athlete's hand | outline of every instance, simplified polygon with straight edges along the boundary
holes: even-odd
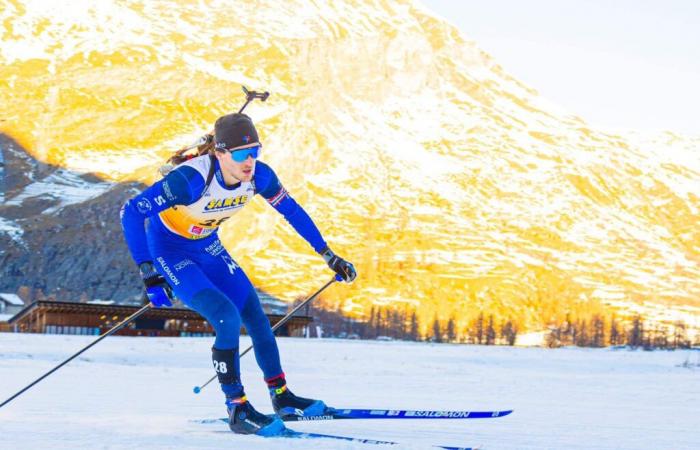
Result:
[[[157,272],[151,262],[145,262],[139,265],[139,269],[146,289],[146,294],[149,300],[155,307],[172,306],[172,301],[174,298],[171,287],[167,283],[165,279]]]
[[[353,265],[337,255],[328,247],[321,252],[321,254],[328,265],[337,274],[336,279],[351,283],[356,278],[357,274]]]

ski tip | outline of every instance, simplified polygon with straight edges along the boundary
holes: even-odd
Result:
[[[201,392],[201,388],[199,386],[195,386],[193,389],[194,394],[199,394]]]
[[[513,413],[514,410],[505,410],[503,411],[499,411],[498,416],[499,417],[503,417],[508,415],[512,413]]]

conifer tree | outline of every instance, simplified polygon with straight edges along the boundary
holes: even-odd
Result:
[[[450,317],[447,324],[446,329],[446,334],[447,342],[454,342],[456,339],[456,335],[455,322],[454,317]]]
[[[493,345],[495,344],[496,336],[496,331],[494,327],[494,319],[493,315],[489,315],[488,323],[486,328],[485,337],[485,343],[488,345]]]
[[[475,333],[476,343],[481,344],[483,343],[484,335],[484,319],[483,312],[480,312],[478,317],[477,318],[474,329],[475,329]]]
[[[411,317],[409,332],[409,337],[411,340],[418,341],[419,339],[419,324],[416,311],[415,312],[415,308],[412,312]]]
[[[613,315],[611,320],[610,327],[610,345],[616,346],[622,344],[622,339],[619,328],[618,324],[614,315]]]
[[[433,332],[433,338],[434,342],[438,342],[439,343],[443,342],[442,332],[441,325],[437,316],[437,314],[434,319],[432,328]]]
[[[375,315],[375,336],[377,337],[383,335],[383,317],[382,313],[384,308],[377,308]]]
[[[634,348],[639,347],[643,345],[644,336],[643,323],[641,317],[637,315],[633,320],[632,326],[628,334],[628,345]]]
[[[506,321],[501,328],[501,336],[507,345],[513,346],[515,343],[517,335],[517,326],[510,320]]]
[[[363,334],[363,338],[376,338],[375,327],[375,316],[376,312],[373,304],[370,311],[370,316],[365,326]]]
[[[595,315],[592,321],[592,328],[591,345],[595,347],[603,347],[605,344],[605,339],[604,322],[603,318],[599,315]]]
[[[675,348],[690,348],[690,343],[687,337],[686,329],[686,325],[682,321],[678,321],[674,323],[673,346]]]

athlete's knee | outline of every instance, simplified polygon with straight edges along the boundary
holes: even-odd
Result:
[[[215,330],[217,334],[235,334],[237,337],[240,332],[241,320],[238,311],[231,301],[220,291],[213,289],[203,289],[193,296],[193,304],[198,305],[194,308],[207,319]]]
[[[251,291],[241,314],[245,326],[251,338],[257,341],[266,340],[274,340],[274,335],[271,329],[269,320],[263,310],[257,295],[253,289]]]
[[[251,288],[241,311],[241,316],[244,322],[245,323],[252,322],[256,322],[267,321],[267,317],[264,312],[258,296],[254,289]]]

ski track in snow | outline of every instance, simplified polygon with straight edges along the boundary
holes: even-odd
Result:
[[[700,368],[681,368],[683,361],[700,362],[699,351],[652,352],[604,349],[541,349],[392,342],[326,340],[278,339],[290,387],[299,395],[317,397],[336,407],[487,410],[514,408],[514,414],[501,419],[420,421],[348,421],[290,424],[296,430],[397,441],[402,444],[390,448],[429,449],[431,444],[477,446],[486,449],[577,449],[697,448],[700,436],[697,425],[697,406],[700,399]],[[197,396],[191,390],[214,374],[210,368],[211,338],[146,338],[110,337],[55,373],[0,410],[1,448],[24,449],[49,448],[169,449],[212,448],[301,449],[313,448],[370,449],[379,446],[324,440],[269,439],[231,434],[224,423],[203,425],[192,421],[225,416],[223,396],[213,383]],[[94,337],[0,333],[0,401],[5,399],[93,340]],[[249,355],[242,359],[242,373],[248,396],[259,410],[270,413],[271,407],[254,358]],[[249,345],[248,337],[241,338],[241,347]]]

